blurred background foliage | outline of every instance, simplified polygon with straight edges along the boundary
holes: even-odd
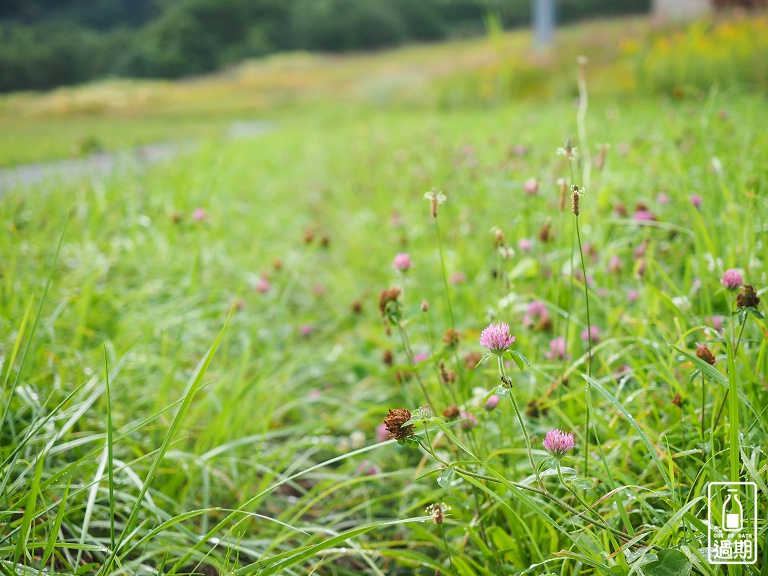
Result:
[[[176,78],[213,71],[244,59],[285,51],[337,52],[378,49],[410,42],[485,35],[489,16],[499,23],[503,29],[525,26],[530,22],[531,1],[527,0],[295,0],[4,0],[0,5],[0,91],[40,90],[107,77]],[[559,0],[558,21],[566,22],[588,17],[648,12],[651,0]]]

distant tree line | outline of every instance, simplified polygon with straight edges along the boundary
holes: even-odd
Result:
[[[37,90],[108,76],[172,78],[209,72],[243,59],[288,50],[335,52],[378,49],[411,41],[424,41],[483,34],[486,15],[494,14],[506,28],[525,25],[530,21],[531,0],[3,0],[0,4],[0,91]],[[562,22],[592,16],[649,11],[651,0],[558,0],[558,20]]]

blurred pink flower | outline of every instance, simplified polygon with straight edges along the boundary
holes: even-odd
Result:
[[[518,242],[518,247],[521,251],[526,252],[530,251],[532,248],[532,242],[528,239],[523,238],[525,239],[520,239]]]
[[[637,290],[632,289],[634,290],[629,290],[627,294],[627,299],[629,303],[633,303],[637,301],[640,297],[640,292]]]
[[[591,330],[584,329],[581,334],[581,339],[585,341],[589,340],[593,343],[599,343],[600,341],[601,330],[596,326],[591,326]]]
[[[562,360],[566,358],[566,342],[564,337],[558,337],[551,340],[549,344],[550,350],[545,355],[547,359],[554,360]]]
[[[543,321],[546,323],[550,320],[550,315],[544,302],[536,300],[528,303],[527,312],[523,318],[523,323],[526,327],[531,328],[535,326],[538,322]]]
[[[474,428],[478,423],[477,419],[472,413],[465,411],[461,411],[459,417],[463,419],[460,424],[463,429],[468,430]]]
[[[415,363],[419,363],[425,361],[429,358],[428,354],[424,352],[420,352],[415,354],[413,359]]]
[[[526,194],[531,195],[536,195],[538,191],[539,187],[539,181],[535,178],[529,178],[524,184],[524,190]]]
[[[702,196],[697,194],[695,194],[690,196],[690,201],[693,206],[697,209],[701,207],[703,200]]]
[[[632,219],[638,222],[647,221],[652,221],[656,220],[655,216],[648,210],[640,209],[635,212]]]
[[[724,317],[720,315],[715,315],[706,318],[705,323],[711,326],[716,330],[719,331],[722,329],[724,322]]]
[[[410,257],[407,253],[400,253],[395,256],[393,263],[393,268],[397,271],[402,272],[406,272],[412,268],[412,263]]]
[[[484,406],[485,410],[490,411],[488,412],[495,410],[499,403],[500,399],[497,395],[494,394],[489,397]]]
[[[617,255],[613,255],[610,259],[607,270],[611,273],[616,274],[620,273],[622,268],[620,259]]]
[[[668,195],[667,194],[662,192],[657,195],[656,199],[658,203],[664,205],[668,204],[670,199]]]
[[[385,424],[383,422],[377,426],[376,431],[376,442],[383,442],[389,440],[390,436],[387,428]]]
[[[372,476],[380,474],[381,472],[380,468],[376,465],[372,463],[367,459],[360,464],[356,470],[356,475]]]
[[[456,272],[452,274],[451,275],[449,279],[452,284],[456,284],[463,283],[466,281],[466,275],[462,272]]]
[[[193,211],[192,216],[193,220],[197,222],[202,222],[206,220],[207,220],[208,216],[206,210],[202,208],[198,208]]]
[[[262,274],[262,275],[257,282],[254,288],[257,292],[261,293],[265,293],[269,291],[271,286],[268,278],[266,274]]]
[[[301,335],[306,337],[310,335],[313,331],[313,327],[308,324],[304,324],[300,326],[300,331]]]

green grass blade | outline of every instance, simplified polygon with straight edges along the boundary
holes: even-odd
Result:
[[[47,300],[48,293],[52,282],[53,275],[61,249],[67,225],[69,218],[69,214],[67,214],[59,239],[43,292],[24,351],[21,358],[19,367],[4,408],[2,418],[0,418],[0,431],[4,428],[7,415],[9,411],[11,402],[21,377],[26,362],[27,356],[31,348],[44,305]],[[11,367],[7,368],[10,372]]]
[[[103,566],[108,567],[114,562],[120,549],[123,545],[137,518],[143,500],[173,439],[176,435],[196,393],[199,389],[211,361],[222,340],[232,314],[232,308],[219,334],[204,359],[194,379],[188,387],[182,403],[170,426],[168,431],[147,474],[142,487],[123,529],[120,540]]]
[[[63,520],[71,483],[68,483],[65,489],[63,496],[58,504],[59,508],[44,551],[43,557],[41,562],[41,566],[45,566],[52,555]]]
[[[40,457],[38,461],[34,478],[27,497],[18,540],[14,556],[14,564],[18,564],[19,560],[23,554],[30,530],[35,511],[44,461],[44,458]]]
[[[114,477],[113,429],[110,386],[109,377],[109,367],[108,363],[107,350],[105,345],[104,350],[105,372],[105,386],[107,406],[107,432],[108,472],[109,494],[110,520],[110,538],[111,550],[115,550],[116,546],[115,523]],[[111,566],[106,566],[107,572]]]
[[[593,386],[622,414],[637,433],[643,443],[646,447],[648,452],[659,471],[667,486],[671,494],[673,489],[673,485],[666,469],[658,458],[655,447],[642,429],[637,423],[634,418],[612,394],[607,390],[596,380],[585,375],[581,375]]]
[[[430,516],[412,518],[378,523],[352,529],[339,535],[307,548],[297,554],[295,554],[280,562],[272,564],[271,559],[263,560],[244,567],[235,572],[237,576],[245,576],[253,573],[261,567],[268,566],[267,568],[259,572],[260,576],[268,576],[272,574],[280,573],[281,571],[326,549],[337,545],[351,538],[361,535],[378,528],[395,525],[431,520]]]

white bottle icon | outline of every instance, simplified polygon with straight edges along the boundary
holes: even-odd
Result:
[[[743,508],[738,496],[738,488],[728,488],[728,494],[722,506],[722,518],[724,522],[723,530],[727,532],[738,532],[742,530],[743,526]]]

